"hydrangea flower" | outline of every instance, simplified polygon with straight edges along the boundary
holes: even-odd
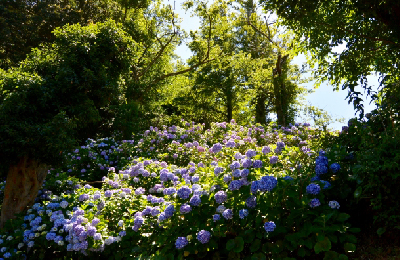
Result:
[[[310,207],[312,208],[317,207],[321,205],[320,201],[316,198],[315,198],[311,200],[309,204]]]
[[[251,159],[245,158],[247,159],[242,159],[241,162],[243,168],[248,168],[252,166],[252,162]]]
[[[326,165],[322,164],[317,164],[315,168],[316,175],[320,175],[324,174],[328,172],[328,169]]]
[[[227,195],[225,191],[218,191],[214,196],[215,199],[217,203],[221,204],[222,203],[226,201],[227,199]]]
[[[247,150],[245,154],[248,158],[252,158],[252,157],[256,156],[257,152],[251,149],[250,149],[248,150]]]
[[[194,206],[199,206],[201,203],[201,199],[199,195],[195,195],[190,199],[189,203]]]
[[[214,171],[215,176],[217,176],[225,170],[223,168],[218,166],[218,167],[215,168]]]
[[[238,161],[233,161],[230,165],[230,169],[233,170],[240,168],[240,162]]]
[[[265,146],[262,148],[262,152],[264,155],[270,153],[271,150],[269,146]]]
[[[274,222],[270,221],[269,222],[265,222],[264,227],[265,231],[267,232],[271,232],[275,230],[276,226]]]
[[[319,181],[324,184],[324,185],[323,189],[327,189],[327,188],[331,187],[331,185],[328,181],[322,180]]]
[[[220,220],[220,215],[218,214],[214,214],[213,217],[213,221],[215,222]]]
[[[277,156],[274,156],[270,157],[270,163],[273,164],[274,164],[278,162],[278,157]]]
[[[200,230],[197,236],[197,240],[203,244],[208,243],[211,236],[210,232],[205,230],[201,230],[201,232]]]
[[[219,205],[221,206],[218,206],[216,210],[217,212],[222,214],[223,212],[226,208],[224,205]]]
[[[340,169],[340,165],[338,163],[334,163],[330,165],[330,168],[333,173],[335,173],[339,171]]]
[[[223,181],[226,183],[230,182],[232,180],[232,176],[228,174],[225,174],[223,178]]]
[[[255,160],[253,163],[253,167],[256,168],[261,168],[262,166],[262,161],[260,160]]]
[[[317,184],[312,183],[310,184],[306,187],[306,192],[309,194],[315,195],[319,194],[319,193],[321,189],[319,185]]]
[[[182,204],[180,208],[180,213],[183,214],[189,213],[191,210],[191,206],[185,203],[186,204]]]
[[[189,197],[192,192],[192,191],[188,186],[184,186],[182,187],[177,191],[177,195],[182,199],[186,199],[189,198]]]
[[[211,149],[213,153],[219,153],[222,149],[222,145],[220,143],[216,143],[216,145],[215,143]]]
[[[238,180],[232,180],[234,181],[230,181],[232,182],[230,183],[228,188],[233,191],[233,190],[237,190],[240,189],[240,188],[242,185],[240,181]]]
[[[256,197],[255,196],[251,196],[246,199],[246,204],[248,208],[255,208],[257,204],[256,199]]]
[[[186,237],[178,237],[175,243],[176,248],[178,249],[182,249],[184,247],[188,244],[188,241]]]
[[[247,209],[241,209],[239,212],[239,216],[242,220],[243,219],[249,215],[247,214],[249,214]]]
[[[235,169],[232,174],[234,178],[239,178],[241,175],[241,171],[239,169]]]
[[[329,207],[331,207],[333,209],[339,209],[340,206],[338,202],[336,201],[331,201],[328,203]]]
[[[231,209],[226,209],[222,214],[225,219],[232,219],[233,217],[233,213]]]
[[[268,176],[263,176],[258,182],[258,187],[260,191],[270,191],[276,187],[277,185],[277,180],[274,176],[270,176],[266,175]]]
[[[286,175],[288,176],[284,176],[283,179],[289,181],[295,180],[292,178],[293,177]]]

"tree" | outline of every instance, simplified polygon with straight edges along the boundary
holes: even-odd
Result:
[[[263,0],[261,2],[265,9],[274,11],[282,18],[281,23],[294,31],[300,44],[299,52],[310,52],[312,64],[318,63],[319,68],[316,74],[319,78],[319,83],[328,79],[337,89],[341,84],[343,89],[349,89],[348,98],[360,112],[361,117],[363,113],[361,93],[354,90],[359,83],[373,99],[377,98],[368,84],[366,77],[374,72],[379,72],[381,86],[385,86],[381,91],[386,93],[388,88],[396,87],[399,80],[400,46],[400,2],[393,0],[388,1],[376,0],[359,1],[359,0],[340,1],[318,0]],[[346,44],[345,50],[339,54],[334,52],[333,48],[342,44]]]
[[[113,21],[83,27],[78,24],[59,28],[54,31],[55,40],[52,45],[46,44],[35,50],[21,63],[20,67],[5,71],[0,69],[0,155],[2,159],[2,165],[7,168],[0,173],[7,176],[4,200],[1,215],[2,224],[17,213],[22,211],[33,202],[50,166],[61,163],[63,156],[62,151],[68,150],[83,140],[96,135],[103,128],[112,123],[112,118],[108,112],[110,105],[120,103],[120,98],[123,93],[119,87],[120,76],[130,70],[130,61],[135,54],[136,43]]]

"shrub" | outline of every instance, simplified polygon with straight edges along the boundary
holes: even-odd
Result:
[[[94,258],[123,259],[136,257],[160,259],[185,257],[198,258],[263,259],[267,257],[292,259],[323,255],[328,259],[347,259],[346,254],[355,250],[356,237],[349,233],[358,231],[347,223],[349,215],[339,211],[340,205],[327,191],[333,188],[320,180],[329,175],[330,170],[317,176],[319,180],[312,180],[316,165],[329,166],[324,152],[320,150],[319,135],[324,134],[303,124],[279,129],[272,125],[265,127],[254,125],[246,127],[232,123],[214,123],[210,129],[204,131],[203,126],[182,121],[183,127],[175,126],[158,129],[152,127],[134,140],[117,142],[108,139],[88,140],[87,145],[76,149],[66,156],[64,166],[51,171],[46,183],[67,182],[67,173],[83,180],[91,180],[104,172],[101,189],[82,183],[71,189],[71,180],[67,191],[60,189],[48,200],[34,205],[25,216],[13,221],[9,227],[10,233],[3,233],[6,238],[12,235],[12,239],[3,241],[4,250],[15,256],[26,254],[33,257],[45,256],[46,252],[54,252],[51,257]]]

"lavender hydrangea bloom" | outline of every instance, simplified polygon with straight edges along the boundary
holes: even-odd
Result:
[[[274,164],[278,162],[278,157],[276,156],[271,156],[270,159],[270,163],[273,164]]]
[[[217,153],[219,153],[222,149],[222,145],[219,143],[215,143],[217,144],[214,144],[212,148],[212,152]]]
[[[175,243],[176,248],[178,249],[182,249],[184,247],[188,244],[188,241],[186,237],[178,237]]]
[[[250,149],[248,150],[247,150],[245,154],[248,158],[252,158],[252,157],[256,156],[257,152],[251,149]]]
[[[199,195],[195,195],[190,199],[189,203],[194,206],[199,206],[201,203],[201,199]]]
[[[239,152],[236,152],[234,156],[235,159],[238,160],[243,159],[243,155]]]
[[[328,203],[329,207],[331,207],[333,209],[339,209],[340,206],[338,202],[336,201],[331,201]]]
[[[232,176],[227,174],[225,174],[223,178],[223,181],[226,183],[230,182],[232,180]]]
[[[227,208],[223,205],[219,205],[216,210],[218,213],[221,213]]]
[[[111,197],[112,195],[113,194],[111,190],[106,190],[104,194],[105,197]]]
[[[321,205],[320,201],[316,198],[315,198],[311,200],[309,204],[310,207],[312,208],[317,207]]]
[[[248,210],[246,209],[241,209],[239,212],[239,218],[242,219],[243,219],[248,216]]]
[[[251,159],[249,159],[245,158],[247,159],[242,159],[241,161],[243,169],[244,168],[248,168],[252,166],[252,162]]]
[[[319,194],[319,193],[321,189],[319,185],[317,184],[312,183],[310,184],[306,187],[306,192],[309,194],[315,195]]]
[[[262,161],[260,160],[255,160],[253,163],[253,167],[256,168],[261,168],[262,166]]]
[[[208,243],[211,236],[210,232],[205,230],[201,230],[198,234],[197,236],[197,240],[203,244]]]
[[[192,178],[192,182],[194,183],[198,182],[200,178],[199,175],[194,175]]]
[[[239,169],[235,169],[232,174],[234,178],[239,178],[241,175],[241,171]]]
[[[255,208],[257,204],[256,199],[256,197],[255,196],[251,196],[247,198],[246,201],[246,206],[249,208]]]
[[[183,214],[189,213],[191,210],[191,206],[187,204],[182,204],[180,208],[180,213]]]
[[[192,192],[192,191],[188,186],[184,186],[182,187],[178,190],[177,194],[181,199],[185,199],[189,198],[189,197]]]
[[[271,232],[275,230],[276,226],[274,222],[270,221],[269,222],[265,222],[264,227],[265,231],[267,232]]]
[[[243,169],[240,174],[241,177],[244,178],[248,176],[250,172],[249,169]]]
[[[270,153],[271,150],[269,146],[265,146],[262,148],[262,152],[264,155]]]
[[[218,214],[214,214],[213,217],[213,221],[215,222],[220,220],[220,215]]]
[[[334,163],[330,165],[330,168],[333,173],[335,173],[339,171],[340,169],[340,165],[338,163]]]
[[[233,217],[233,213],[231,209],[226,209],[222,214],[224,218],[228,220],[228,219],[232,219]]]
[[[277,148],[279,148],[279,150],[283,150],[281,149],[285,148],[285,143],[283,142],[277,142],[276,146],[277,144]]]
[[[240,181],[238,180],[232,180],[234,181],[230,181],[232,182],[230,183],[228,188],[233,191],[233,190],[237,190],[240,189],[240,188],[242,185]]]
[[[214,173],[216,177],[217,176],[225,170],[221,167],[217,167],[214,169]]]
[[[230,169],[233,170],[240,168],[240,162],[238,161],[233,161],[230,165]]]
[[[90,226],[87,226],[87,234],[88,236],[92,236],[92,238],[95,234],[97,230],[96,227],[92,226],[88,225]]]
[[[102,240],[102,236],[101,233],[98,233],[94,234],[93,238],[95,239],[93,240]]]
[[[165,195],[169,195],[170,196],[176,193],[176,189],[174,188],[167,188],[163,190],[163,194]]]
[[[218,191],[214,196],[215,199],[217,203],[221,204],[222,203],[226,201],[227,199],[227,195],[225,191]]]

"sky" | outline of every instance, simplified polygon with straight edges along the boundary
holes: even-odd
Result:
[[[330,85],[326,82],[322,83],[318,89],[315,90],[313,84],[315,82],[310,82],[303,85],[309,89],[314,89],[314,93],[306,95],[306,102],[314,106],[324,110],[334,119],[337,118],[344,118],[344,122],[346,123],[334,122],[327,127],[336,130],[341,130],[342,126],[345,125],[350,118],[356,117],[354,108],[352,102],[350,105],[346,99],[347,94],[347,90],[334,91],[332,85]],[[197,30],[199,27],[199,19],[196,17],[191,17],[189,12],[186,13],[181,7],[183,0],[163,0],[164,4],[170,4],[175,13],[177,13],[183,20],[180,27],[188,32],[191,30]],[[184,62],[191,56],[191,52],[184,43],[176,49],[176,54],[179,55]],[[374,104],[370,104],[370,99],[363,98],[365,113],[369,112],[376,107]],[[306,60],[304,55],[299,55],[293,59],[292,64],[297,64],[300,66],[307,61]],[[368,82],[372,85],[375,90],[378,86],[378,76],[368,76]],[[359,87],[354,90],[364,93],[361,87]],[[341,47],[339,46],[335,51],[340,52]]]

